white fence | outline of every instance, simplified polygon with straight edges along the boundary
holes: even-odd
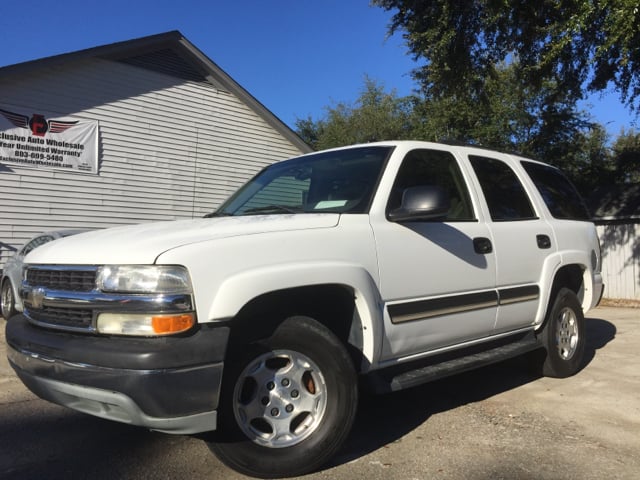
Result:
[[[605,285],[604,298],[616,299],[640,300],[640,224],[608,224],[596,226],[600,240],[603,259],[602,272]]]

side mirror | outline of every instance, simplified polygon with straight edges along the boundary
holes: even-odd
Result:
[[[388,213],[388,220],[396,222],[430,220],[443,219],[448,215],[450,208],[450,199],[448,193],[440,187],[436,186],[418,186],[408,188],[404,191],[400,207]]]

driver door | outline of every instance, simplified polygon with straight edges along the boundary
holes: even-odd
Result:
[[[389,195],[386,212],[399,208],[404,189],[416,186],[438,186],[447,192],[451,202],[449,214],[439,220],[392,222],[385,216],[371,216],[378,253],[381,283],[381,294],[385,305],[384,332],[381,360],[385,361],[419,354],[490,335],[496,321],[497,303],[495,254],[484,247],[491,247],[490,232],[485,222],[479,220],[477,207],[473,202],[463,169],[452,153],[444,150],[416,149],[408,152],[403,159]]]

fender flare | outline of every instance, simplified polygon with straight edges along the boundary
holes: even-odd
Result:
[[[595,280],[595,273],[592,268],[590,257],[584,251],[576,250],[570,250],[562,252],[562,261],[563,265],[576,265],[582,268],[583,272],[582,285],[582,292],[576,292],[584,313],[592,308],[597,301],[600,294],[600,290],[596,291],[598,287]]]
[[[579,266],[583,271],[582,283],[583,287],[583,291],[577,293],[582,305],[584,311],[590,309],[595,292],[593,291],[595,287],[590,268],[587,265],[588,260],[585,256],[584,252],[573,250],[559,251],[545,259],[545,263],[543,267],[541,281],[541,295],[540,302],[534,323],[537,330],[543,325],[548,308],[553,300],[552,295],[552,288],[559,271],[568,266],[573,265]]]
[[[247,303],[258,297],[275,291],[308,286],[333,284],[346,286],[353,291],[356,311],[362,331],[362,353],[365,364],[361,367],[366,370],[377,356],[381,347],[383,316],[382,302],[375,280],[366,269],[359,265],[342,262],[305,262],[268,266],[237,273],[225,279],[219,287],[209,308],[207,318],[211,321],[225,320],[235,317]]]

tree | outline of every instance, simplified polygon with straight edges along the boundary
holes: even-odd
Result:
[[[557,162],[571,179],[584,198],[590,197],[596,189],[603,185],[613,185],[616,181],[615,163],[609,145],[609,137],[602,125],[593,125],[588,131],[582,132],[573,139],[572,149],[562,162]]]
[[[311,118],[296,120],[296,130],[299,136],[316,150],[358,143],[396,139],[405,139],[411,137],[411,126],[413,107],[413,101],[411,97],[398,97],[396,91],[385,92],[384,86],[365,76],[364,86],[358,98],[353,104],[341,102],[332,107],[326,107],[326,118],[315,121]]]
[[[527,0],[513,0],[509,2],[494,0],[372,0],[372,4],[389,11],[395,10],[389,32],[403,31],[410,51],[415,57],[426,61],[425,65],[413,71],[415,78],[419,81],[428,97],[438,97],[472,91],[477,93],[481,87],[476,79],[491,76],[495,66],[503,62],[517,61],[518,75],[528,85],[538,87],[548,81],[555,82],[571,100],[584,97],[584,88],[595,91],[604,90],[611,82],[619,91],[622,99],[629,106],[640,112],[640,8],[636,0],[593,0],[571,1],[542,0],[534,2]]]
[[[515,65],[502,65],[495,68],[491,76],[477,80],[478,91],[447,96],[431,97],[412,96],[399,98],[394,91],[386,93],[383,86],[366,77],[360,97],[353,103],[341,102],[332,107],[326,107],[325,117],[316,121],[311,118],[296,120],[297,133],[315,150],[356,143],[392,139],[408,139],[475,144],[506,151],[513,151],[549,161],[563,168],[570,164],[584,142],[583,138],[592,127],[585,112],[577,110],[573,101],[552,82],[545,82],[537,87],[529,86],[518,76]]]
[[[322,135],[322,130],[324,123],[323,121],[314,121],[312,117],[310,116],[304,119],[296,119],[295,124],[297,135],[314,150],[319,150],[318,146]]]
[[[552,81],[541,82],[537,85],[529,85],[518,74],[518,67],[515,63],[496,65],[489,76],[475,79],[476,91],[435,95],[426,98],[416,107],[413,137],[436,141],[455,141],[463,143],[478,144],[499,150],[516,151],[529,156],[544,159],[564,168],[572,159],[577,146],[593,127],[586,112],[578,110],[572,97]]]
[[[615,164],[616,181],[620,183],[635,184],[640,184],[640,135],[632,130],[627,132],[623,131],[613,144],[612,149],[613,160]]]

